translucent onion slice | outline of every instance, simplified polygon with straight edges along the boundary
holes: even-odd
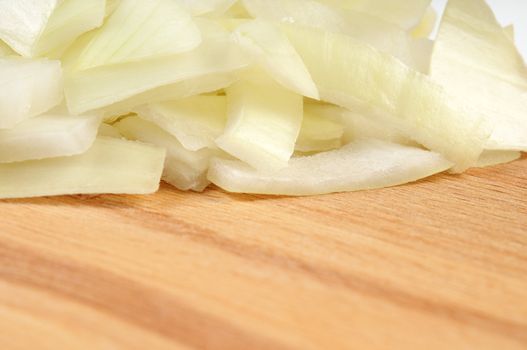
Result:
[[[96,137],[100,121],[100,117],[86,116],[76,116],[53,114],[46,114],[26,121],[21,123],[12,129],[0,130],[0,163],[14,162],[80,154],[86,151],[93,143]]]
[[[315,99],[319,98],[318,90],[302,60],[285,35],[277,28],[273,24],[260,20],[254,20],[241,25],[234,31],[233,35],[237,43],[241,45],[256,61],[262,67],[279,83],[286,88],[291,90],[299,94]]]
[[[140,106],[151,103],[155,103],[167,101],[178,100],[202,94],[209,93],[226,88],[239,79],[237,72],[230,72],[226,73],[215,73],[211,74],[156,88],[137,95],[109,106],[104,107],[100,110],[105,117],[110,117],[116,115],[124,115]]]
[[[56,8],[50,17],[45,29],[32,49],[32,54],[36,56],[40,56],[44,55],[57,57],[78,37],[84,33],[89,31],[102,25],[104,19],[106,2],[105,0],[63,0]]]
[[[301,130],[296,142],[295,150],[302,152],[317,152],[330,150],[342,146],[342,139],[344,132],[344,126],[340,118],[339,111],[335,114],[335,109],[339,110],[338,107],[309,103],[304,104],[304,112]]]
[[[313,195],[337,192],[372,189],[398,185],[418,180],[446,170],[451,167],[451,163],[438,154],[420,149],[374,140],[361,140],[345,146],[337,150],[321,153],[315,155],[291,159],[287,168],[274,172],[258,171],[239,161],[220,159],[214,159],[209,170],[208,177],[213,183],[230,192],[267,194],[276,195]]]
[[[387,124],[378,122],[376,119],[364,114],[346,110],[341,112],[342,120],[345,125],[345,132],[343,138],[344,143],[349,143],[362,138],[370,138],[388,142],[411,146],[417,146],[417,143],[394,128]]]
[[[521,153],[514,151],[501,151],[487,150],[482,153],[479,159],[476,166],[479,167],[488,167],[497,165],[511,162],[516,160],[521,157]]]
[[[279,85],[272,81],[253,81],[245,80],[236,83],[227,90],[228,121],[224,132],[216,141],[218,147],[235,157],[244,161],[257,169],[278,169],[286,167],[289,160],[294,151],[295,143],[300,131],[303,114],[303,97],[283,88]]]
[[[303,59],[318,87],[322,99],[360,113],[374,116],[378,122],[383,123],[432,150],[442,154],[457,165],[454,171],[461,171],[474,164],[481,153],[489,133],[488,128],[477,115],[468,114],[459,106],[452,103],[450,98],[441,87],[422,74],[409,68],[396,59],[345,35],[292,25],[282,25],[289,38]]]
[[[203,43],[197,49],[181,54],[165,57],[161,57],[138,62],[132,62],[107,66],[103,66],[81,71],[70,69],[66,78],[65,94],[70,111],[74,114],[81,114],[87,111],[105,107],[130,98],[153,89],[212,74],[233,72],[247,66],[249,62],[247,57],[231,39],[229,33],[220,26],[209,22],[210,28],[205,28]],[[75,55],[70,53],[70,58]]]
[[[332,8],[313,0],[244,0],[245,5],[252,16],[272,21],[297,24],[332,32],[346,34],[373,46],[382,51],[393,55],[412,67],[421,69],[420,53],[422,49],[420,41],[413,38],[408,32],[393,24],[376,17],[367,14],[349,10]]]
[[[76,65],[76,69],[81,70],[110,64],[139,61],[147,58],[168,56],[193,49],[199,45],[201,41],[200,31],[187,11],[173,0],[153,0],[147,1],[121,0],[120,4],[104,25],[93,37],[91,41],[81,54]]]
[[[141,143],[112,138],[99,137],[87,152],[80,155],[14,163],[0,164],[0,198],[17,198],[58,195],[111,193],[120,194],[147,194],[157,191],[162,173],[165,156],[165,149]]]
[[[0,87],[2,91],[0,95],[0,129],[10,128],[23,121],[30,118],[43,113],[60,103],[63,97],[62,72],[60,62],[46,59],[40,59],[36,60],[14,57],[12,58],[0,58]]]
[[[33,48],[44,31],[50,17],[60,2],[59,0],[0,0],[0,39],[4,41],[14,50],[22,56],[29,57],[33,56]]]
[[[406,0],[402,1],[386,0],[318,0],[321,2],[344,8],[366,13],[383,19],[399,26],[407,30],[416,26],[421,20],[426,11],[429,7],[431,0]]]
[[[486,148],[498,150],[516,150],[527,151],[527,73],[523,61],[516,48],[495,18],[491,10],[483,0],[453,0],[448,3],[441,25],[432,56],[431,75],[434,80],[441,84],[452,94],[468,105],[478,107],[475,111],[495,127]]]
[[[211,183],[207,180],[206,175],[212,153],[210,150],[190,151],[183,147],[178,140],[154,124],[136,116],[132,116],[123,119],[116,123],[115,125],[124,136],[130,139],[144,141],[167,149],[167,154],[163,176],[163,180],[181,190],[187,190],[202,191]]]
[[[216,148],[215,140],[222,134],[225,127],[226,121],[227,101],[225,96],[210,96],[202,95],[180,100],[151,104],[134,109],[141,117],[154,123],[175,137],[187,149],[191,151],[196,151],[205,148]]]

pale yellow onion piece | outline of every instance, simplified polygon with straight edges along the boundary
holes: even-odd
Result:
[[[165,149],[137,142],[111,138],[99,137],[87,152],[76,156],[53,158],[13,163],[0,164],[0,198],[16,198],[58,195],[111,193],[118,194],[147,194],[157,191],[162,173],[165,156]]]
[[[432,33],[435,27],[438,17],[437,13],[431,5],[426,11],[423,16],[419,24],[411,30],[411,34],[416,38],[425,38],[429,37]]]
[[[227,100],[225,96],[211,96],[201,95],[184,99],[150,104],[134,109],[141,117],[154,123],[172,135],[187,149],[191,151],[196,151],[206,148],[216,148],[215,140],[222,134],[225,127],[226,122]]]
[[[228,121],[224,133],[217,139],[216,143],[220,149],[258,169],[278,169],[286,167],[289,160],[294,151],[295,143],[300,131],[303,114],[303,100],[301,96],[283,88],[271,80],[267,81],[256,81],[242,80],[227,89],[227,95]]]
[[[14,50],[21,55],[27,57],[33,56],[33,49],[35,45],[44,31],[50,17],[60,2],[59,0],[0,0],[0,39],[4,41]]]
[[[187,80],[205,76],[212,74],[233,72],[247,66],[249,62],[248,58],[230,38],[229,33],[218,26],[213,25],[214,33],[208,32],[202,44],[196,50],[176,55],[146,60],[141,62],[133,62],[99,67],[82,71],[76,71],[70,68],[66,79],[65,94],[70,111],[75,114],[80,114],[87,111],[105,107],[157,88],[174,84]]]
[[[483,0],[450,0],[446,9],[435,45],[431,65],[431,77],[445,88],[451,95],[455,96],[464,103],[474,108],[474,113],[481,116],[495,128],[486,146],[490,149],[527,151],[527,73],[522,59],[513,43],[495,18],[491,10]]]
[[[34,45],[33,51],[33,55],[42,56],[42,55],[57,57],[78,37],[84,33],[89,31],[102,25],[105,13],[105,0],[63,0],[55,10],[51,16],[42,34]]]
[[[229,86],[239,79],[237,72],[229,72],[227,73],[215,73],[186,80],[176,83],[156,88],[137,95],[109,106],[103,108],[99,111],[107,118],[117,115],[124,115],[140,106],[151,103],[155,103],[183,99],[202,94],[211,93],[225,88]]]
[[[301,129],[295,145],[295,150],[302,152],[314,152],[325,151],[337,148],[342,145],[342,139],[344,132],[344,126],[338,111],[336,114],[334,109],[330,109],[332,106],[321,105],[312,103],[305,103],[303,119]],[[339,110],[339,107],[334,108]]]
[[[115,138],[121,138],[122,136],[117,128],[112,125],[105,123],[101,123],[98,130],[98,136],[103,136]]]
[[[408,65],[420,70],[428,67],[422,65],[422,55],[423,45],[420,40],[413,38],[408,32],[393,24],[376,17],[363,13],[342,9],[333,8],[313,0],[244,0],[245,5],[252,16],[271,21],[276,21],[301,25],[320,29],[326,31],[345,34],[370,45],[382,51],[397,57]]]
[[[29,59],[17,57],[12,57],[8,58],[0,58],[0,98],[0,129],[10,128],[25,120],[43,113],[49,110],[60,103],[63,97],[62,72],[60,62],[58,61],[43,59]]]
[[[478,160],[476,167],[488,167],[508,163],[516,160],[521,157],[521,152],[513,151],[505,151],[486,150],[482,154]]]
[[[173,0],[151,0],[147,1],[127,0],[121,0],[120,4],[107,20],[102,28],[98,29],[91,41],[84,49],[80,55],[76,64],[76,69],[81,70],[110,64],[139,61],[154,57],[164,57],[190,50],[198,46],[201,41],[200,31],[187,11]]]
[[[208,15],[214,15],[218,16],[224,14],[237,0],[176,0],[172,0],[177,2],[188,10],[193,16]]]
[[[489,132],[487,127],[477,115],[468,114],[458,105],[452,103],[450,98],[441,87],[426,76],[409,68],[393,57],[385,54],[348,36],[298,26],[282,25],[289,38],[303,59],[318,87],[322,100],[336,104],[356,112],[374,116],[378,122],[383,123],[432,150],[442,154],[457,165],[454,171],[461,171],[474,164],[481,153]]]
[[[210,182],[206,179],[206,174],[212,154],[211,150],[190,151],[183,147],[176,138],[154,124],[136,116],[131,116],[123,119],[116,123],[115,125],[124,136],[130,139],[137,140],[153,144],[166,149],[167,153],[163,176],[163,180],[181,190],[187,190],[202,191],[207,187]]]
[[[46,114],[28,120],[21,123],[12,129],[0,130],[0,163],[13,162],[74,155],[85,152],[93,143],[97,135],[98,128],[101,122],[100,117],[88,116],[75,116],[55,114]]]
[[[383,19],[399,26],[407,30],[416,26],[430,6],[431,0],[319,0],[320,2],[330,4],[334,6],[348,9],[369,14]]]
[[[374,118],[365,114],[344,110],[342,113],[342,120],[345,125],[345,132],[343,138],[344,143],[349,143],[362,138],[369,138],[376,139],[388,142],[411,146],[417,146],[417,143],[394,128],[384,123],[379,122]]]
[[[257,19],[243,24],[237,27],[233,34],[235,41],[251,55],[255,60],[255,62],[265,69],[273,79],[286,88],[301,95],[315,99],[319,98],[318,90],[302,60],[285,35],[276,27],[272,24],[262,20]]]
[[[338,192],[372,189],[398,185],[418,180],[449,169],[452,164],[436,153],[415,148],[373,140],[361,140],[335,150],[310,156],[291,159],[288,167],[278,171],[261,171],[255,170],[242,162],[217,158],[212,160],[208,175],[209,180],[218,186],[230,192],[268,194],[275,195],[314,195]]]

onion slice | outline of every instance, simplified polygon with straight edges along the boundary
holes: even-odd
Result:
[[[207,180],[206,175],[212,153],[210,150],[204,150],[192,152],[184,148],[178,140],[151,122],[144,120],[137,116],[132,116],[123,119],[115,124],[121,134],[130,139],[146,142],[165,148],[167,152],[163,176],[163,180],[181,190],[187,190],[202,191],[211,183]]]
[[[91,116],[75,116],[55,114],[47,114],[33,118],[21,123],[12,129],[0,130],[0,163],[15,162],[79,154],[84,152],[94,143],[100,123],[100,118]]]
[[[486,121],[493,126],[494,130],[486,146],[487,149],[527,151],[527,71],[523,61],[514,44],[497,21],[488,5],[482,0],[450,0],[442,20],[432,57],[431,68],[431,77],[445,88],[451,95],[456,96],[466,105],[475,107],[473,113],[483,116]]]
[[[304,112],[301,130],[296,142],[295,150],[301,152],[315,152],[326,151],[340,147],[342,144],[342,139],[344,132],[344,125],[341,120],[340,112],[340,108],[332,106],[310,103],[304,103]]]
[[[301,95],[315,99],[319,98],[318,90],[302,60],[285,35],[277,28],[273,24],[260,20],[254,20],[241,25],[234,31],[233,35],[237,43],[247,51],[256,61],[263,68],[279,83],[286,88]]]
[[[483,152],[478,161],[476,167],[488,167],[497,165],[511,162],[516,160],[521,157],[521,153],[514,151],[500,151],[488,150]]]
[[[230,192],[267,194],[276,195],[293,195],[298,196],[323,194],[335,192],[352,191],[372,189],[398,185],[418,180],[449,169],[452,164],[437,153],[376,140],[360,140],[336,150],[305,157],[292,158],[287,168],[275,172],[267,171],[258,171],[241,162],[216,158],[212,161],[208,176],[209,180],[220,187]]]
[[[111,138],[100,137],[86,153],[69,157],[63,157],[14,163],[0,164],[0,198],[21,198],[58,195],[111,193],[118,194],[147,194],[157,191],[162,173],[165,156],[165,149],[141,143]]]
[[[187,149],[191,151],[197,151],[204,148],[216,148],[215,140],[222,134],[225,127],[226,121],[227,102],[225,96],[211,96],[203,95],[180,100],[151,104],[134,109],[143,118],[153,122],[172,135]]]
[[[411,36],[408,32],[393,24],[371,15],[345,9],[333,8],[313,0],[244,0],[244,4],[253,17],[273,21],[311,27],[326,31],[348,35],[367,44],[371,45],[383,52],[388,53],[400,59],[408,65],[418,69],[422,69],[421,58],[422,43]]]
[[[303,114],[303,100],[302,96],[285,89],[273,81],[260,80],[256,81],[246,79],[236,83],[227,89],[228,121],[224,132],[216,141],[218,147],[233,156],[246,162],[257,169],[277,169],[285,167],[294,151],[296,140],[300,131]]]
[[[17,124],[25,120],[43,113],[49,110],[60,103],[63,97],[62,71],[60,61],[41,59],[36,60],[16,57],[10,57],[8,58],[0,58],[0,87],[3,91],[0,95],[0,129],[11,128]]]
[[[22,56],[29,57],[33,57],[33,49],[35,45],[44,31],[52,14],[60,2],[60,0],[15,0],[0,0],[0,39],[4,41],[14,50]]]
[[[455,171],[462,171],[475,163],[482,151],[489,134],[488,126],[476,115],[465,113],[463,107],[452,103],[449,95],[428,77],[406,66],[396,59],[345,35],[326,32],[310,28],[290,25],[282,25],[289,38],[303,59],[318,87],[322,100],[327,101],[366,115],[374,116],[377,121],[386,125],[432,150],[441,154],[456,164]]]
[[[151,0],[147,1],[121,0],[120,4],[106,22],[104,26],[97,31],[90,42],[80,55],[76,65],[77,71],[109,64],[139,61],[149,58],[168,56],[178,53],[188,51],[198,46],[201,41],[201,35],[198,28],[187,11],[172,0]]]
[[[98,67],[80,71],[68,68],[65,83],[65,93],[68,107],[73,114],[81,114],[88,111],[105,107],[157,88],[182,82],[187,80],[218,73],[229,73],[248,66],[249,61],[238,46],[231,39],[229,33],[218,25],[207,23],[202,44],[196,49],[188,52],[166,57],[153,58],[139,62],[132,62]]]

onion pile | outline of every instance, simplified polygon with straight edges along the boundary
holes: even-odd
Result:
[[[449,0],[435,41],[428,39],[438,17],[427,0],[191,0],[0,0],[0,199],[71,194],[125,193],[144,194],[156,192],[162,179],[181,190],[202,191],[212,183],[228,191],[280,195],[311,195],[378,188],[409,183],[444,171],[457,172],[517,160],[527,148],[527,68],[515,45],[513,27],[502,28],[484,0]]]

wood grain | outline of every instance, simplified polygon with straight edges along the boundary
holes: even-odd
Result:
[[[460,176],[442,175],[410,185],[381,190],[303,198],[232,195],[213,188],[201,194],[179,192],[165,185],[155,196],[126,196],[66,197],[0,201],[0,349],[177,349],[181,348],[242,349],[527,349],[527,158],[514,163],[487,169],[477,169]]]

